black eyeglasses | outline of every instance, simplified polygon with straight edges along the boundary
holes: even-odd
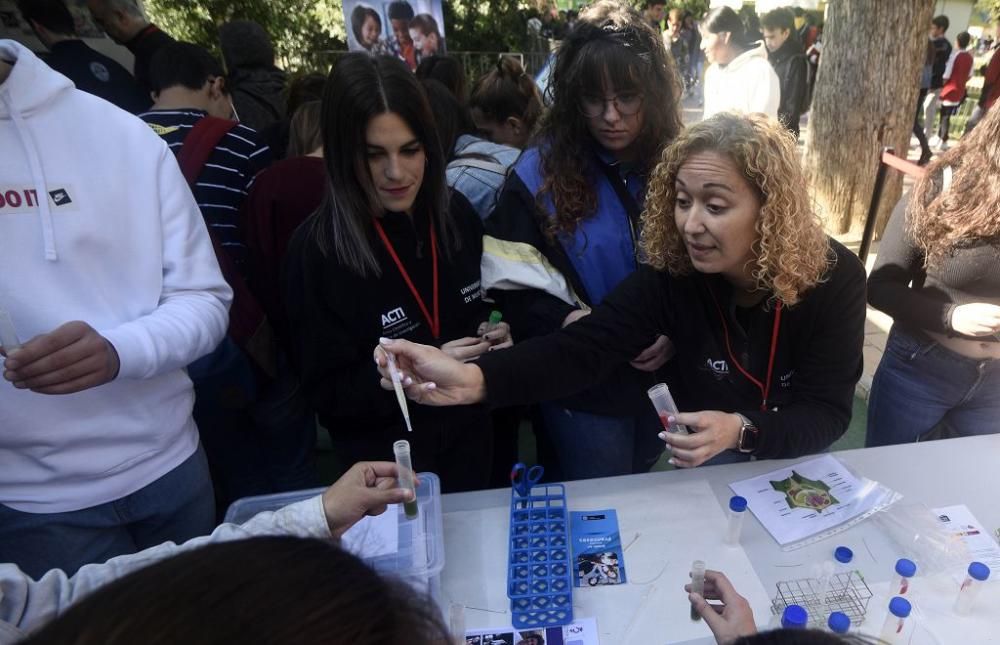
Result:
[[[630,116],[636,114],[641,108],[643,100],[643,95],[639,93],[622,93],[609,98],[596,95],[582,95],[579,105],[580,112],[587,118],[596,118],[604,114],[606,106],[610,101],[614,106],[616,111],[623,116]]]

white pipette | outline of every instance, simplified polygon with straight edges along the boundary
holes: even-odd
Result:
[[[408,430],[412,433],[412,427],[409,414],[407,401],[404,393],[399,370],[398,370],[393,353],[385,352],[387,357],[387,362],[393,387]]]
[[[0,309],[0,344],[8,354],[12,351],[22,347],[10,316],[6,310]]]

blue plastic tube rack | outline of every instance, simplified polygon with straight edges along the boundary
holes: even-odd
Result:
[[[528,496],[521,496],[512,490],[510,513],[508,572],[508,596],[510,600],[514,627],[520,629],[541,628],[569,624],[573,619],[572,592],[572,569],[570,553],[569,528],[564,485],[558,484],[541,484],[530,488]]]

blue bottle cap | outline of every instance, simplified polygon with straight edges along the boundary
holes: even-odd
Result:
[[[834,555],[837,561],[841,563],[846,564],[851,562],[853,558],[853,551],[849,548],[845,546],[838,546],[835,550]]]
[[[968,574],[973,578],[979,581],[984,581],[988,579],[991,573],[989,567],[983,563],[979,562],[974,562],[969,565]]]
[[[747,501],[745,497],[739,496],[732,496],[729,502],[729,507],[731,511],[738,512],[744,512],[747,507]]]
[[[788,629],[793,628],[805,629],[808,622],[808,614],[805,608],[801,606],[792,604],[793,605],[787,605],[783,612],[781,623],[782,628]]]
[[[915,563],[911,560],[904,558],[897,560],[895,567],[895,572],[900,575],[907,578],[912,577],[915,575],[917,568]]]
[[[901,597],[893,597],[889,604],[889,610],[892,615],[900,618],[904,618],[908,617],[912,609],[911,603],[907,600]]]
[[[832,612],[828,619],[828,627],[833,633],[840,634],[847,634],[851,625],[851,619],[845,614],[841,612]]]

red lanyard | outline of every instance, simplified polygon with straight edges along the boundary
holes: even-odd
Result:
[[[727,352],[731,361],[741,373],[759,389],[762,396],[761,411],[767,411],[768,398],[772,382],[773,367],[776,353],[782,309],[782,304],[780,300],[776,303],[765,384],[753,376],[736,360],[733,354],[730,343],[727,324],[720,306],[710,286],[709,291],[720,317],[722,323]]]
[[[428,310],[426,305],[397,254],[392,244],[384,231],[380,222],[377,218],[374,220],[376,229],[400,273],[410,290],[429,325],[435,340],[440,337],[439,291],[438,276],[438,263],[436,239],[433,222],[429,225],[432,259],[433,285],[433,318]]]

